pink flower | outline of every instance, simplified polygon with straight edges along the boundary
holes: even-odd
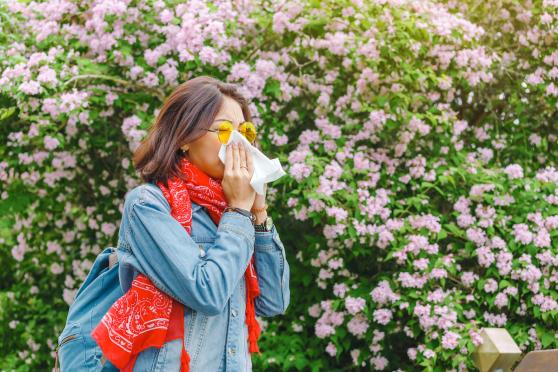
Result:
[[[333,292],[335,296],[343,298],[345,294],[348,289],[347,285],[343,283],[335,283],[333,287]]]
[[[63,266],[62,266],[58,263],[53,263],[52,265],[51,263],[50,269],[53,274],[58,275],[56,274],[61,274],[64,270]]]
[[[541,23],[546,24],[547,24],[551,23],[553,19],[552,16],[545,12],[545,13],[541,15],[540,20]]]
[[[399,273],[399,275],[398,279],[401,283],[402,286],[408,288],[422,288],[425,284],[427,280],[427,276],[413,275],[409,274],[411,273],[405,272],[401,272],[403,273]]]
[[[58,139],[55,138],[48,135],[46,137],[45,135],[44,142],[45,148],[49,150],[53,150],[58,147],[59,143]]]
[[[425,258],[420,258],[422,259],[417,259],[413,261],[413,266],[417,268],[419,270],[425,270],[428,266],[429,260]]]
[[[74,298],[77,291],[77,289],[72,289],[64,288],[63,293],[63,297],[66,303],[68,303],[68,305],[70,305],[74,302]]]
[[[48,242],[47,243],[47,254],[54,253],[58,254],[59,256],[62,252],[62,247],[56,242],[50,241]]]
[[[483,342],[483,340],[479,332],[477,332],[472,329],[469,330],[469,335],[474,345],[477,346],[481,345]]]
[[[349,296],[345,299],[345,306],[348,312],[353,315],[363,310],[365,306],[366,302],[363,298],[358,297],[356,298]]]
[[[274,130],[270,130],[270,138],[272,142],[275,146],[281,146],[286,144],[287,142],[288,144],[288,136],[283,134],[284,135],[280,135]]]
[[[320,314],[321,310],[319,304],[314,304],[308,308],[308,311],[309,315],[315,318],[317,318]]]
[[[344,319],[345,313],[341,312],[333,312],[329,314],[329,321],[332,325],[337,326],[341,325],[342,324]]]
[[[342,221],[346,219],[348,215],[348,213],[345,209],[338,207],[327,207],[326,209],[326,213],[328,216],[335,217],[336,222],[338,222]]]
[[[170,60],[168,62],[158,68],[158,72],[159,70],[163,75],[165,79],[165,81],[169,84],[174,84],[177,82],[177,78],[179,74],[178,70],[175,66],[177,65],[176,61]]]
[[[498,288],[498,284],[494,279],[490,278],[485,282],[484,289],[487,293],[495,293]]]
[[[507,175],[509,179],[516,179],[523,178],[523,170],[521,166],[517,164],[512,164],[503,169],[505,170],[504,171]]]
[[[333,357],[337,356],[336,355],[337,350],[335,345],[331,342],[329,342],[325,349],[328,354]]]
[[[101,230],[104,234],[108,236],[112,236],[116,230],[117,227],[113,223],[109,223],[103,222],[101,225]]]
[[[221,56],[218,51],[218,50],[212,47],[208,46],[203,46],[200,50],[198,55],[202,63],[206,63],[212,65],[217,65],[222,62],[226,62]],[[252,79],[252,83],[256,81]]]
[[[444,334],[442,338],[442,347],[446,349],[454,349],[458,344],[458,340],[462,337],[458,334],[450,331]]]
[[[506,314],[493,314],[486,312],[483,315],[484,320],[490,324],[494,326],[496,326],[501,327],[505,325],[507,321],[507,317]]]
[[[534,245],[541,248],[544,247],[550,247],[551,241],[549,232],[545,229],[543,228],[538,231],[539,232],[535,235],[534,242],[533,240]]]
[[[525,224],[514,224],[513,227],[513,233],[516,242],[520,242],[526,245],[530,243],[531,243],[532,239],[533,239],[533,235],[529,230],[528,226]]]
[[[354,335],[358,338],[362,338],[364,334],[367,330],[369,328],[369,324],[367,319],[361,314],[358,314],[352,318],[347,324],[347,328],[350,333]]]
[[[457,225],[460,227],[464,228],[468,227],[474,223],[475,222],[475,218],[472,215],[468,214],[459,214],[457,218]]]
[[[378,323],[384,325],[388,324],[391,320],[393,315],[392,316],[392,311],[388,309],[378,309],[374,311],[373,316],[374,320]]]
[[[168,9],[164,9],[159,15],[159,19],[164,23],[170,23],[174,17],[173,12]]]
[[[283,12],[277,12],[273,15],[272,24],[272,28],[274,32],[278,34],[282,34],[286,30],[288,25],[289,25],[289,17]]]
[[[499,308],[501,308],[508,305],[508,298],[506,294],[504,293],[498,293],[495,298],[494,304]]]
[[[148,49],[144,51],[144,57],[147,64],[151,66],[156,66],[158,60],[163,54],[162,55],[162,50],[158,49],[152,50]]]
[[[34,81],[30,81],[28,82],[24,82],[19,86],[19,90],[24,93],[30,95],[34,95],[39,93],[43,90],[41,86],[38,82]]]
[[[425,123],[421,120],[417,118],[413,117],[409,123],[409,129],[410,129],[414,132],[418,132],[423,136],[429,133],[431,129],[429,125]]]
[[[430,277],[435,279],[446,278],[447,276],[447,272],[445,269],[441,268],[435,268],[431,270]]]
[[[398,300],[400,296],[395,294],[390,287],[389,283],[385,280],[383,280],[378,283],[378,287],[377,287],[370,292],[371,298],[372,296],[373,301],[380,305],[384,305],[390,302],[394,302]]]
[[[322,339],[328,336],[329,336],[335,332],[335,330],[331,325],[323,323],[324,322],[317,322],[315,325],[315,333],[318,338],[322,338]]]
[[[433,233],[439,233],[441,229],[440,221],[439,218],[430,214],[425,214],[427,215],[413,216],[409,217],[409,222],[412,227],[417,229],[424,228],[428,230]]]
[[[468,228],[466,231],[467,238],[478,246],[480,246],[485,243],[487,239],[484,231],[480,229],[476,228]]]
[[[468,272],[463,272],[461,276],[461,281],[462,281],[464,285],[468,287],[472,285],[477,278],[478,280],[478,275],[477,275],[472,272],[466,271]]]
[[[428,359],[429,359],[435,356],[435,352],[429,349],[426,349],[423,353],[424,356]]]
[[[479,265],[483,267],[488,267],[493,263],[495,259],[494,255],[490,249],[489,247],[484,246],[479,248],[476,251],[478,259]]]
[[[339,224],[331,225],[325,225],[324,229],[323,230],[323,235],[328,239],[333,239],[340,235],[345,231],[346,227],[347,226],[341,223],[337,223]]]
[[[44,65],[40,67],[40,72],[37,78],[38,81],[44,83],[51,83],[56,84],[58,81],[56,74],[56,71],[45,65]]]
[[[312,172],[313,168],[312,166],[306,164],[298,163],[293,165],[289,168],[289,172],[297,181],[301,181],[306,178],[309,177]]]
[[[14,246],[11,251],[12,255],[16,261],[22,261],[26,250],[24,245],[19,244],[21,245]]]
[[[496,265],[499,271],[500,276],[501,275],[506,275],[511,271],[512,267],[512,260],[513,256],[510,252],[506,251],[502,251],[498,253],[497,257],[497,261]]]
[[[129,74],[132,79],[136,79],[144,70],[141,66],[134,66],[130,69]]]
[[[371,358],[370,357],[370,362],[374,367],[375,370],[383,370],[387,367],[388,363],[388,361],[385,357],[381,356],[376,356]]]

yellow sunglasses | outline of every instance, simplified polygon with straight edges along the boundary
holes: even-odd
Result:
[[[219,140],[222,144],[226,144],[229,140],[230,136],[234,129],[233,123],[227,120],[223,120],[220,125],[218,129],[205,129],[208,131],[213,132],[217,132]],[[238,130],[252,145],[257,135],[256,129],[253,123],[249,121],[245,121],[239,125]]]

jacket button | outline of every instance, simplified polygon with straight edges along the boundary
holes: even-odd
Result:
[[[237,315],[237,310],[235,309],[233,309],[232,312],[233,317],[236,317]]]
[[[234,355],[236,350],[235,348],[230,347],[228,351],[230,355]]]

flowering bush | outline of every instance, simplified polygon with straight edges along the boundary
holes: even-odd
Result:
[[[484,326],[506,327],[523,350],[557,347],[557,250],[551,239],[558,234],[558,171],[551,166],[557,159],[556,138],[558,55],[556,32],[558,1],[492,2],[405,0],[290,2],[239,2],[87,0],[50,0],[38,3],[1,3],[0,86],[2,133],[0,171],[1,223],[0,262],[11,269],[0,274],[4,286],[0,292],[1,369],[32,370],[52,366],[56,339],[63,326],[69,305],[97,254],[108,245],[115,245],[125,192],[139,183],[129,158],[152,123],[164,98],[179,83],[195,76],[209,75],[238,84],[250,102],[264,151],[281,160],[290,175],[269,186],[270,208],[290,257],[292,300],[286,316],[263,320],[262,355],[253,356],[254,368],[321,370],[343,366],[358,370],[472,370],[470,353],[480,341],[479,332]]]

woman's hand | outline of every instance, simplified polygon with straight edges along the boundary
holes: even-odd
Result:
[[[249,210],[254,203],[255,196],[257,195],[250,183],[251,178],[254,172],[252,154],[246,150],[243,143],[233,143],[226,146],[226,161],[224,175],[222,182],[223,190],[229,206]]]

